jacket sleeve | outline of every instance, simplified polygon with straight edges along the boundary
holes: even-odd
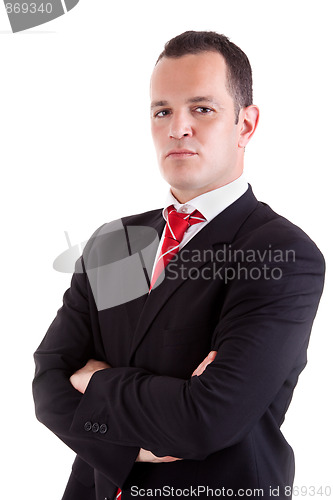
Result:
[[[93,327],[90,312],[89,295],[86,274],[82,272],[76,272],[73,276],[71,286],[64,296],[63,306],[59,310],[44,339],[34,355],[36,366],[35,377],[33,383],[33,393],[37,418],[51,430],[91,466],[104,474],[116,485],[121,487],[128,475],[139,452],[139,447],[105,442],[104,435],[105,427],[97,425],[99,421],[95,419],[92,424],[83,421],[82,432],[77,433],[72,430],[73,419],[82,400],[82,395],[72,387],[69,377],[86,363],[88,359],[96,356],[96,348],[93,344],[92,333]],[[95,439],[89,438],[92,432]],[[94,429],[88,429],[95,424]],[[77,268],[81,265],[78,261]]]
[[[108,430],[103,436],[104,441],[114,445],[138,446],[150,450],[158,456],[170,455],[187,459],[203,459],[210,454],[239,442],[260,419],[293,372],[299,373],[304,366],[300,366],[300,354],[306,351],[312,324],[323,288],[324,262],[322,255],[310,240],[301,238],[293,243],[296,257],[294,261],[286,261],[278,264],[280,271],[279,276],[273,274],[274,263],[267,258],[261,263],[268,269],[258,278],[254,272],[251,278],[241,275],[228,284],[228,290],[221,306],[221,315],[215,331],[215,341],[212,347],[218,350],[217,357],[201,376],[196,376],[186,380],[164,376],[158,376],[138,368],[119,368],[102,370],[94,374],[79,404],[70,429],[73,436],[84,436],[84,422],[92,419],[92,414],[105,422]],[[248,263],[248,273],[254,267]],[[94,436],[90,434],[90,439],[94,442]]]

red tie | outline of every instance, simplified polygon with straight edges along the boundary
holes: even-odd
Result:
[[[177,212],[173,205],[168,207],[168,214],[166,228],[163,242],[160,255],[157,261],[151,282],[150,290],[152,289],[162,271],[173,257],[178,253],[180,244],[187,229],[192,225],[202,222],[206,220],[202,214],[197,210],[195,210],[189,214]]]

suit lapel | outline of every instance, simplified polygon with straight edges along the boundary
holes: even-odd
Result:
[[[123,220],[127,235],[130,254],[139,253],[142,266],[148,280],[151,274],[160,239],[162,235],[165,223],[165,221],[162,215],[162,209],[153,212],[149,215],[149,219],[143,220],[141,216],[138,223],[137,215]],[[147,294],[141,296],[124,304],[129,320],[132,324],[132,328],[135,338],[138,325],[139,324],[138,319],[142,316],[148,295],[149,285],[147,280]],[[130,229],[137,226],[142,227],[150,227],[156,231],[158,238],[154,243],[148,246],[145,246],[137,232],[134,232],[134,238]],[[135,241],[135,236],[137,236],[137,241]]]
[[[179,258],[181,258],[181,253],[185,248],[189,255],[193,255],[195,251],[200,257],[199,261],[182,262],[186,276],[186,271],[202,267],[209,259],[212,254],[206,250],[214,251],[214,245],[218,243],[227,243],[232,242],[241,226],[250,214],[256,207],[258,202],[254,196],[250,186],[246,193],[215,218],[196,235],[188,243],[179,253]],[[141,310],[133,337],[130,355],[130,361],[133,357],[136,350],[142,341],[156,316],[175,291],[186,282],[180,273],[176,279],[170,279],[170,267],[174,260],[171,260],[166,269],[165,277],[161,284],[150,293],[140,304]],[[155,228],[161,236],[164,225],[164,221],[158,223]]]

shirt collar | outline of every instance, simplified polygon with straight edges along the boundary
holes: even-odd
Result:
[[[216,189],[203,194],[190,200],[184,204],[179,203],[169,190],[162,213],[165,220],[167,220],[167,207],[173,204],[178,212],[189,213],[196,209],[205,217],[208,222],[210,221],[244,194],[248,188],[248,184],[243,174],[240,177],[228,184]]]

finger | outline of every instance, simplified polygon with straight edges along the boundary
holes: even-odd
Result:
[[[192,376],[198,376],[202,374],[205,369],[208,363],[209,364],[211,362],[209,356],[211,355],[209,354],[200,364],[193,373]]]
[[[94,366],[96,362],[96,360],[94,359],[89,359],[86,364],[85,367],[85,368],[90,369],[92,369]]]
[[[192,376],[198,376],[202,374],[205,370],[208,365],[214,360],[217,354],[217,351],[210,351],[210,352],[207,356],[203,361],[196,369],[192,374]]]
[[[205,361],[201,362],[197,368],[196,368],[192,374],[192,376],[200,375],[204,369],[204,365]]]
[[[163,463],[168,462],[172,462],[182,460],[181,458],[178,458],[170,456],[166,456],[164,457],[155,457],[157,458],[157,462]]]
[[[217,351],[211,351],[208,355],[207,357],[211,360],[209,361],[210,363],[216,358],[217,352]]]
[[[110,368],[111,366],[107,363],[106,362],[93,359],[90,359],[85,366],[86,369],[87,367],[87,370],[96,371],[103,369]]]

